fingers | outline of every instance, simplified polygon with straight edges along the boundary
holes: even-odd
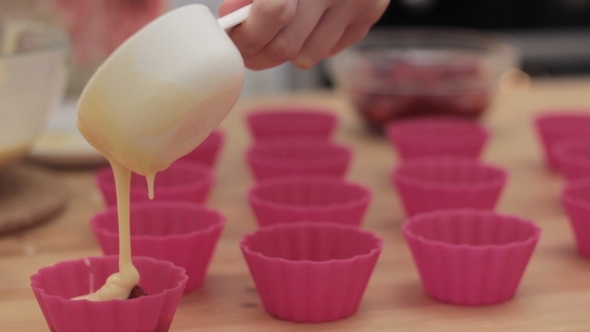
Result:
[[[266,0],[262,1],[254,1],[250,14],[247,20],[231,31],[230,36],[241,53],[245,60],[255,56],[261,52],[283,28],[292,22],[296,12],[297,0]],[[231,0],[235,2],[245,0]]]
[[[370,27],[361,27],[357,25],[352,24],[347,27],[341,37],[338,41],[331,49],[331,50],[326,53],[326,56],[330,57],[335,55],[363,38],[369,31]]]
[[[241,8],[253,2],[252,0],[224,0],[222,4],[220,6],[218,10],[219,16],[224,16]]]
[[[346,28],[339,41],[334,45],[330,51],[325,54],[328,56],[333,56],[363,38],[369,31],[372,25],[376,23],[383,14],[389,4],[390,0],[378,0],[373,2],[373,6],[366,11],[361,15],[357,16]]]
[[[308,69],[315,65],[323,58],[334,54],[356,42],[365,36],[371,27],[381,16],[387,7],[390,0],[225,0],[219,10],[220,15],[225,15],[253,2],[252,8],[248,19],[230,32],[230,36],[241,53],[248,68],[255,70],[260,70],[270,68],[291,60],[299,68]]]
[[[297,14],[291,22],[280,31],[277,34],[265,47],[256,54],[245,59],[245,63],[250,69],[259,70],[273,67],[292,60],[297,56],[308,37],[313,31],[320,20],[328,5],[329,1],[323,0],[304,0],[298,2],[297,10]]]
[[[346,27],[341,25],[347,13],[342,11],[328,10],[324,14],[313,31],[309,36],[294,59],[292,59],[292,63],[298,67],[304,69],[308,69],[316,65],[324,56],[330,52],[341,38]]]
[[[370,28],[381,16],[389,4],[389,0],[366,1],[362,7],[358,8],[358,3],[353,0],[340,0],[337,6],[333,6],[326,11],[323,17],[305,43],[297,57],[291,61],[297,66],[303,69],[308,69],[314,66],[323,58],[327,56],[331,56],[361,39],[367,34]]]

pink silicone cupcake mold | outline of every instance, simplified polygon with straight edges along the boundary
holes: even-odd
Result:
[[[203,282],[216,245],[224,227],[226,219],[221,213],[198,204],[179,202],[145,202],[131,204],[131,242],[133,256],[146,256],[156,259],[169,261],[178,266],[184,268],[189,278],[186,284],[185,292],[189,292],[200,286]],[[96,214],[91,220],[91,227],[104,254],[109,255],[116,255],[119,251],[117,213],[116,208],[110,208],[104,212]]]
[[[329,139],[336,128],[338,120],[331,110],[318,108],[291,108],[277,107],[275,108],[269,108],[257,109],[248,114],[246,118],[247,124],[253,137],[256,141],[260,141],[271,138],[284,137],[310,137],[322,139]]]
[[[349,316],[356,312],[382,248],[382,240],[372,233],[353,227],[334,224],[298,223],[277,225],[260,229],[244,237],[240,243],[242,251],[265,309],[270,315],[285,320],[314,323],[338,320]]]
[[[583,139],[566,139],[554,144],[552,149],[553,155],[562,174],[570,181],[586,177],[590,177],[590,136]]]
[[[334,178],[298,176],[293,177],[269,179],[254,186],[249,190],[248,198],[259,225],[263,227],[279,223],[289,223],[305,221],[314,222],[330,222],[357,226],[361,224],[364,216],[372,197],[371,191],[367,188],[357,184]]]
[[[571,228],[574,234],[576,246],[579,252],[586,257],[590,258],[590,178],[578,180],[566,184],[561,194],[561,200],[569,218]]]
[[[446,117],[424,117],[412,119],[404,120],[393,122],[386,127],[386,134],[390,142],[395,148],[402,160],[430,156],[456,156],[477,159],[481,153],[488,139],[489,133],[481,124],[472,120]]]
[[[392,171],[392,181],[398,192],[407,215],[412,216],[418,213],[444,209],[466,208],[483,209],[493,209],[507,180],[507,171],[472,159],[456,158],[434,157],[430,158],[417,159],[404,162]]]
[[[176,162],[167,169],[157,173],[155,180],[154,191],[154,201],[185,201],[195,203],[204,203],[208,197],[210,191],[214,183],[214,174],[212,169],[202,164],[189,162]],[[105,201],[108,206],[116,206],[116,191],[113,173],[111,168],[107,167],[97,172],[95,178]],[[133,173],[131,181],[131,203],[149,201],[147,183],[145,177]]]
[[[56,332],[81,332],[104,331],[130,332],[145,331],[164,332],[168,331],[179,303],[187,278],[183,269],[165,261],[160,261],[145,257],[134,257],[133,262],[141,276],[140,285],[149,295],[129,300],[114,300],[104,301],[72,300],[72,298],[94,292],[104,284],[107,277],[118,271],[118,256],[108,256],[106,257],[93,257],[63,262],[41,269],[31,277],[31,286],[50,330]]]
[[[246,154],[247,161],[253,174],[258,181],[270,178],[293,175],[321,175],[341,178],[345,176],[352,158],[352,150],[348,147],[326,141],[318,140],[292,139],[275,139],[263,142],[251,146]]]
[[[209,167],[214,167],[217,161],[225,139],[224,133],[219,130],[215,130],[196,148],[192,151],[178,160],[182,162],[186,161],[191,162],[199,162],[208,166]]]
[[[541,234],[541,229],[532,222],[517,217],[498,214],[492,211],[474,210],[448,210],[421,214],[408,219],[402,228],[421,278],[423,286],[427,294],[438,301],[461,305],[490,305],[507,301],[514,296],[527,265]]]
[[[559,165],[553,153],[553,145],[558,142],[565,139],[586,138],[590,137],[590,110],[579,109],[579,110],[571,109],[573,110],[557,110],[549,111],[535,118],[534,123],[536,130],[542,144],[543,151],[546,162],[549,167],[554,170],[558,170]]]

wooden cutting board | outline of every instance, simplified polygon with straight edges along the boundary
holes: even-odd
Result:
[[[66,191],[64,186],[58,177],[50,171],[42,168],[21,164],[17,164],[0,173],[0,234],[4,234],[42,223],[51,220],[51,218],[63,210],[66,204]]]

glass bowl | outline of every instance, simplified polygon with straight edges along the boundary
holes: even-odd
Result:
[[[337,88],[341,89],[365,121],[370,127],[381,130],[386,123],[401,118],[424,115],[449,115],[470,118],[478,118],[490,105],[502,74],[508,70],[518,66],[518,53],[515,48],[508,40],[493,34],[476,31],[456,29],[412,28],[397,28],[371,31],[368,36],[358,43],[331,59],[330,64],[331,73]]]
[[[48,113],[62,99],[67,79],[69,55],[69,42],[66,34],[58,28],[33,21],[17,20],[7,20],[0,23],[0,170],[15,161],[25,156],[31,146],[43,131]]]

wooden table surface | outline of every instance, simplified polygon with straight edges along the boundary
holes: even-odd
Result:
[[[228,222],[217,248],[204,285],[195,291],[183,297],[172,326],[171,331],[431,331],[520,331],[590,331],[590,260],[577,256],[566,216],[558,198],[563,182],[562,177],[546,170],[542,161],[540,146],[531,125],[531,116],[541,108],[572,106],[590,107],[590,80],[582,79],[533,81],[528,93],[513,95],[499,95],[484,120],[494,135],[484,153],[483,160],[508,168],[511,176],[497,208],[501,212],[520,216],[536,221],[543,229],[543,234],[514,299],[504,304],[476,308],[456,306],[436,302],[425,295],[400,228],[404,218],[398,197],[388,179],[390,170],[398,161],[385,139],[368,133],[345,101],[334,94],[315,92],[242,101],[220,127],[227,133],[227,141],[216,169],[217,182],[207,204],[226,213]],[[255,229],[256,225],[246,199],[246,191],[254,183],[244,160],[244,151],[251,142],[244,124],[244,114],[250,106],[279,103],[285,105],[312,105],[333,107],[343,119],[334,139],[354,147],[355,157],[347,178],[371,187],[375,196],[362,226],[379,234],[384,240],[384,248],[357,313],[344,320],[316,325],[291,323],[273,318],[264,311],[238,246],[239,239],[246,233]],[[0,330],[14,332],[44,331],[48,330],[29,285],[29,277],[40,268],[60,261],[101,254],[88,224],[90,217],[104,206],[93,181],[92,170],[58,170],[57,174],[68,188],[70,200],[67,210],[47,224],[11,235],[0,237]]]

